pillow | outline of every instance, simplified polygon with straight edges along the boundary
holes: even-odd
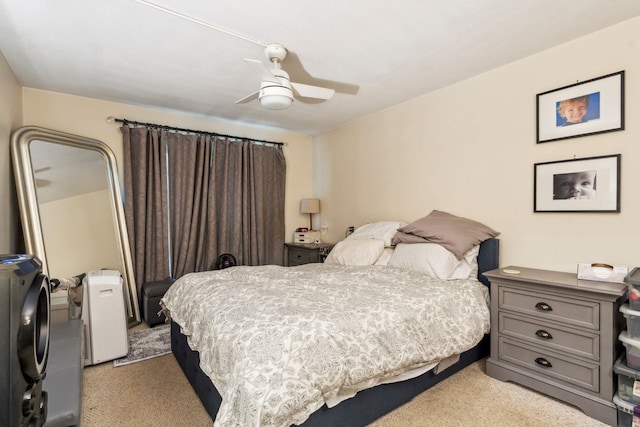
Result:
[[[325,264],[356,265],[373,265],[382,253],[384,249],[384,241],[377,239],[349,240],[346,239],[337,243],[331,251],[325,260]]]
[[[467,251],[489,238],[496,237],[499,233],[483,224],[466,218],[456,216],[445,212],[434,210],[427,216],[417,220],[412,223],[402,227],[398,231],[416,236],[421,237],[432,243],[437,243],[449,250],[460,260]]]
[[[388,263],[394,251],[394,248],[386,247],[385,247],[382,253],[376,261],[374,265],[388,265]]]
[[[417,236],[399,231],[398,230],[392,239],[392,245],[396,245],[400,243],[405,243],[409,244],[416,243],[430,243],[427,239]]]
[[[346,238],[347,240],[360,239],[379,239],[384,241],[385,246],[389,247],[392,246],[391,241],[398,228],[405,226],[408,223],[400,221],[381,221],[379,222],[369,223],[357,228],[353,233]]]
[[[477,274],[477,255],[479,251],[479,246],[474,247],[464,255],[462,259],[458,260],[452,252],[440,245],[435,243],[424,243],[412,244],[400,243],[395,248],[388,265],[408,270],[417,271],[439,279],[468,279],[475,270],[474,279]]]
[[[476,244],[473,248],[466,252],[456,268],[449,277],[449,279],[469,279],[467,278],[477,279],[478,273],[478,268],[477,257],[479,252],[480,246]]]

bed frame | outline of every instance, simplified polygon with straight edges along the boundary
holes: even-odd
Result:
[[[365,426],[370,423],[407,402],[419,394],[464,368],[489,354],[489,335],[485,335],[482,341],[476,346],[460,355],[459,361],[436,375],[431,370],[416,378],[400,382],[380,385],[360,392],[355,396],[330,409],[325,405],[310,416],[301,426],[308,427],[322,427],[326,426],[343,427]],[[172,351],[178,362],[212,419],[214,419],[221,403],[221,397],[210,380],[199,367],[199,354],[188,346],[186,336],[181,334],[179,325],[172,321],[171,326],[171,345]],[[490,283],[483,273],[498,268],[499,262],[499,239],[489,239],[481,244],[478,259],[478,279],[489,288]]]

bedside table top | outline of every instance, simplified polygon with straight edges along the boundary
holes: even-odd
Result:
[[[618,295],[626,291],[627,285],[618,283],[593,281],[587,280],[579,280],[576,273],[570,273],[531,268],[516,266],[509,266],[482,273],[490,279],[507,280],[515,282],[526,282],[570,289],[576,289],[607,294]],[[509,271],[517,271],[520,273],[509,273]]]
[[[335,245],[334,244],[326,243],[301,243],[291,242],[287,242],[284,244],[288,247],[300,248],[313,250],[323,248],[331,248]]]

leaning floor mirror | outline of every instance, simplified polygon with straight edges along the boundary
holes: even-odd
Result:
[[[38,127],[22,127],[13,133],[11,145],[17,192],[27,252],[39,257],[43,263],[43,271],[52,279],[73,277],[90,271],[103,269],[116,270],[121,273],[124,281],[123,294],[129,327],[140,323],[140,314],[126,227],[115,157],[110,148],[101,141]]]

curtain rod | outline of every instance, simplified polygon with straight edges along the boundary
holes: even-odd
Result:
[[[213,132],[196,130],[189,129],[157,124],[133,121],[126,119],[121,119],[110,116],[106,119],[109,123],[117,122],[125,124],[132,124],[135,126],[142,126],[160,129],[171,130],[175,131],[209,135],[233,139],[243,139],[252,142],[271,144],[279,146],[285,146],[286,143],[255,139],[221,134]]]

